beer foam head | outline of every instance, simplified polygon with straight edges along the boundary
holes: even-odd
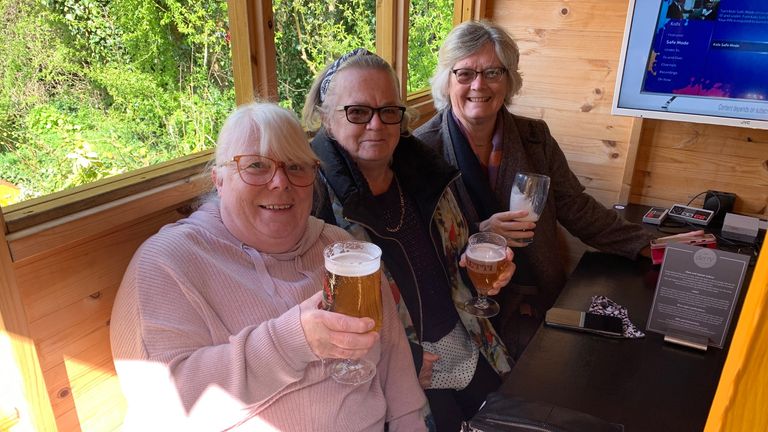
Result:
[[[380,265],[379,259],[364,253],[355,251],[353,252],[344,252],[325,259],[325,269],[339,276],[364,276],[369,275],[377,271]]]
[[[501,261],[506,257],[504,248],[498,246],[498,245],[487,243],[478,243],[467,248],[467,256],[471,259],[479,261],[490,262]]]
[[[324,252],[325,264],[326,270],[341,276],[364,276],[369,275],[377,271],[380,267],[381,250],[375,245],[371,243],[354,241],[338,242],[326,247]]]

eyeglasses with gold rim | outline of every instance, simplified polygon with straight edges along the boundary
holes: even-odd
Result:
[[[265,156],[254,154],[244,154],[235,156],[227,163],[235,163],[240,177],[245,183],[254,186],[261,186],[270,182],[274,177],[278,168],[282,168],[288,179],[291,184],[298,187],[304,187],[312,185],[315,181],[316,175],[320,162],[308,163],[289,162],[279,161]]]

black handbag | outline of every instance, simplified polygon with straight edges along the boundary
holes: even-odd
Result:
[[[462,432],[529,432],[533,431],[554,432],[624,432],[624,425],[611,423],[588,414],[543,402],[531,401],[504,395],[497,391],[488,395],[486,402],[476,415],[462,426]]]

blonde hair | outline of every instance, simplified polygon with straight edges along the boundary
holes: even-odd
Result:
[[[295,114],[273,103],[255,102],[240,106],[227,118],[219,133],[215,155],[215,164],[219,166],[232,160],[235,155],[245,152],[263,155],[272,154],[277,159],[302,163],[310,163],[318,159],[308,143],[308,139]]]
[[[334,109],[337,95],[336,76],[343,70],[353,68],[379,70],[385,71],[392,77],[392,81],[399,99],[400,95],[400,85],[396,74],[391,65],[380,56],[366,52],[347,57],[339,65],[338,60],[330,63],[315,79],[311,88],[307,94],[302,113],[302,120],[305,127],[311,131],[317,131],[322,125],[326,118]],[[407,109],[401,125],[401,132],[407,131],[410,122],[413,118],[413,113]],[[321,94],[321,88],[329,72],[332,74],[327,84],[327,90]],[[398,104],[402,104],[402,100],[397,100]]]

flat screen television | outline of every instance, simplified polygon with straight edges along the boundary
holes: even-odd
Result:
[[[768,129],[768,0],[630,0],[612,109],[613,114]]]

